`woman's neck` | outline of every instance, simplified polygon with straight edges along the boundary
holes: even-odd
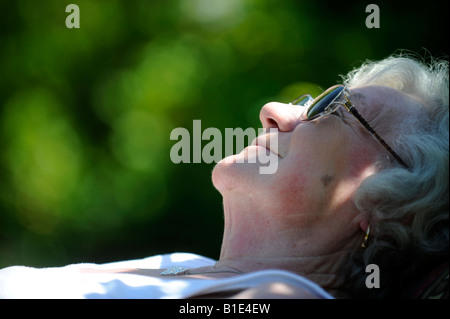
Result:
[[[244,273],[261,270],[274,269],[283,270],[295,273],[304,277],[314,282],[336,297],[340,297],[344,298],[345,294],[340,289],[343,284],[342,277],[340,273],[340,268],[349,252],[345,251],[322,256],[304,257],[244,257],[233,259],[229,258],[221,259],[215,264],[214,268],[218,270],[222,269],[232,269]]]

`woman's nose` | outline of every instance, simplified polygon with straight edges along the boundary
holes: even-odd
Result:
[[[271,102],[263,106],[260,112],[260,120],[264,128],[276,128],[280,131],[288,132],[293,130],[297,126],[301,120],[301,114],[303,110],[303,107],[280,103],[275,102]]]

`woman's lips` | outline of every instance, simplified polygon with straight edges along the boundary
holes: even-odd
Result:
[[[265,148],[274,154],[281,158],[282,158],[278,152],[273,149],[270,148],[270,138],[267,137],[268,134],[264,134],[264,135],[259,136],[253,140],[251,145],[255,146],[259,146]],[[277,138],[276,136],[275,138]]]

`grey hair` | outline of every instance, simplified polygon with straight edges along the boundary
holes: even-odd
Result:
[[[353,295],[369,297],[397,297],[407,283],[419,280],[420,272],[438,262],[448,260],[449,242],[449,88],[448,61],[432,59],[427,62],[404,55],[395,55],[378,62],[368,61],[344,77],[344,84],[351,86],[359,86],[372,84],[388,86],[413,96],[423,104],[425,113],[418,115],[417,120],[401,122],[394,129],[401,133],[390,136],[389,142],[399,154],[408,163],[409,168],[392,165],[382,167],[379,172],[364,181],[357,191],[354,200],[359,210],[369,216],[371,228],[370,239],[366,249],[357,249],[349,258],[343,269],[346,276],[347,290]],[[378,264],[380,271],[381,289],[368,289],[365,284],[366,276],[365,267],[369,264]]]

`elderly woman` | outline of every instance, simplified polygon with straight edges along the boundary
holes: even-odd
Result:
[[[448,261],[449,238],[448,189],[449,121],[448,96],[448,63],[435,61],[428,66],[408,57],[391,57],[376,63],[367,63],[347,76],[343,85],[333,86],[315,99],[305,94],[291,104],[269,103],[262,108],[260,118],[264,128],[277,128],[260,135],[250,146],[239,153],[218,163],[213,172],[213,184],[223,196],[225,224],[220,260],[214,261],[200,256],[185,254],[162,255],[141,260],[101,265],[84,264],[50,269],[11,267],[0,271],[0,297],[133,297],[167,298],[214,297],[294,297],[298,298],[369,297],[409,297],[404,285],[416,282],[437,267]],[[248,160],[256,148],[271,151],[270,156],[278,156],[278,170],[273,174],[259,174],[260,163]],[[375,288],[367,284],[366,265],[375,265],[379,281]],[[275,138],[277,149],[271,147]]]
[[[223,196],[225,211],[225,231],[220,260],[216,267],[227,265],[245,272],[266,268],[285,269],[309,278],[337,296],[400,296],[402,286],[417,281],[419,275],[448,259],[449,232],[448,197],[449,116],[448,101],[448,62],[436,62],[428,67],[410,58],[392,57],[377,63],[368,63],[348,75],[343,86],[332,87],[313,101],[307,95],[298,99],[304,106],[270,103],[261,108],[260,119],[265,128],[278,127],[278,171],[272,175],[259,175],[255,164],[217,164],[213,176],[214,184]],[[381,273],[380,289],[368,289],[365,283],[368,275],[365,270],[367,264],[376,264]],[[268,135],[258,137],[258,144],[265,145],[274,136]],[[247,156],[245,150],[235,157]]]

